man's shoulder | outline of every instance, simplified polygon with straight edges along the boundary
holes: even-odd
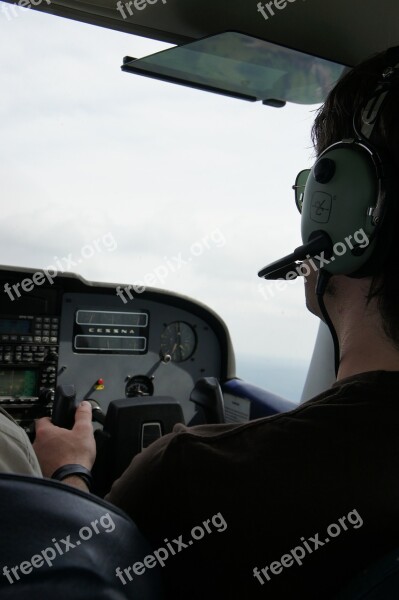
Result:
[[[378,371],[354,376],[338,382],[320,394],[289,411],[243,423],[225,424],[208,424],[192,426],[177,424],[171,433],[164,435],[136,457],[133,462],[135,473],[143,468],[147,474],[151,468],[165,470],[166,465],[170,465],[173,470],[180,461],[186,462],[194,453],[229,454],[246,448],[246,439],[253,447],[259,437],[263,444],[272,443],[277,439],[280,445],[284,445],[284,438],[289,439],[288,446],[292,446],[297,439],[323,436],[323,430],[330,431],[344,419],[356,422],[361,410],[363,419],[368,415],[372,420],[374,411],[378,410],[377,402],[394,400],[391,405],[393,410],[399,411],[399,404],[396,400],[399,393],[399,372]]]
[[[356,419],[361,411],[364,416],[369,414],[371,418],[374,411],[378,411],[382,402],[386,406],[391,404],[392,409],[399,412],[399,404],[397,400],[399,393],[399,372],[375,371],[350,377],[336,383],[331,387],[309,400],[289,411],[242,423],[226,424],[199,425],[191,427],[181,424],[175,425],[172,433],[159,440],[153,449],[159,458],[164,458],[170,453],[179,452],[179,447],[183,445],[186,454],[191,446],[197,446],[203,450],[207,446],[228,446],[247,436],[254,438],[260,436],[264,440],[267,435],[275,432],[281,437],[285,434],[291,436],[297,430],[300,435],[303,428],[316,430],[315,426],[324,422],[330,430],[335,419],[339,420],[344,416],[349,419]]]
[[[318,403],[332,403],[336,401],[344,406],[351,402],[374,408],[377,402],[388,404],[391,403],[396,407],[396,400],[399,394],[399,371],[391,371],[380,370],[376,371],[362,372],[342,379],[333,384],[330,388],[304,403],[300,406],[316,405]]]
[[[361,376],[336,384],[324,392],[290,411],[240,424],[200,425],[193,427],[177,424],[173,431],[154,443],[134,458],[130,466],[114,485],[107,499],[121,507],[144,526],[146,531],[154,533],[154,525],[148,515],[148,508],[158,504],[161,497],[162,512],[168,508],[170,519],[173,512],[176,522],[180,519],[177,508],[181,504],[176,499],[191,494],[192,502],[210,487],[213,491],[221,485],[219,496],[233,490],[238,474],[242,484],[250,489],[254,481],[281,483],[281,473],[290,473],[291,478],[297,477],[305,464],[308,478],[312,476],[319,486],[320,473],[326,473],[327,480],[337,469],[337,463],[344,464],[351,448],[366,448],[370,453],[369,433],[375,426],[376,414],[380,414],[381,436],[375,438],[376,448],[380,447],[381,438],[390,440],[399,423],[399,404],[396,399],[399,392],[399,372],[396,376],[380,374]],[[379,411],[380,389],[392,390],[392,402],[387,402],[393,416],[387,417],[387,411]],[[387,432],[386,421],[392,431]]]

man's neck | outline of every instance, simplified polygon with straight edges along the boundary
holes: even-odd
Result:
[[[347,313],[337,332],[340,342],[340,354],[341,358],[338,372],[337,381],[360,373],[380,370],[389,371],[399,371],[399,351],[389,339],[383,330],[379,316],[374,316],[367,311],[362,316]]]
[[[399,371],[399,355],[396,351],[396,356],[392,356],[390,352],[380,352],[377,357],[371,348],[364,348],[362,347],[353,355],[349,353],[343,356],[341,359],[337,377],[337,381],[360,373],[383,370],[384,371]]]

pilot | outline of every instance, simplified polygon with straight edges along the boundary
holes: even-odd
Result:
[[[330,598],[357,572],[399,544],[399,280],[397,273],[399,246],[392,238],[398,223],[398,195],[395,179],[399,170],[399,50],[379,54],[349,72],[338,83],[319,112],[313,127],[313,139],[318,159],[305,188],[302,223],[311,215],[313,193],[322,194],[317,186],[338,184],[338,191],[329,193],[328,205],[346,197],[339,210],[355,228],[359,222],[369,241],[366,251],[356,245],[335,272],[324,271],[314,259],[315,252],[332,255],[328,243],[336,240],[328,222],[317,226],[322,233],[318,249],[304,257],[320,267],[310,273],[305,284],[306,304],[310,311],[330,325],[338,349],[337,378],[331,388],[289,412],[241,424],[202,425],[190,428],[181,425],[135,457],[125,473],[114,484],[107,499],[128,512],[154,546],[153,560],[143,556],[143,563],[122,565],[117,575],[124,587],[145,570],[160,564],[169,599],[317,598]],[[63,457],[64,443],[60,444],[53,425],[39,422],[35,448],[45,476],[69,461],[81,462],[79,455]]]

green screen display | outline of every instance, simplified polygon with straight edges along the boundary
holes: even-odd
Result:
[[[17,396],[15,397],[24,396],[37,396],[37,388],[38,372],[32,369],[9,369],[11,370],[1,369],[0,372],[0,396]]]

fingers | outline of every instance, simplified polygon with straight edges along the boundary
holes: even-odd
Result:
[[[50,418],[48,417],[43,417],[35,420],[35,430],[36,432],[45,430],[49,425],[53,425]]]
[[[78,426],[90,424],[91,426],[92,418],[92,407],[90,403],[86,401],[82,401],[76,410],[75,415],[75,421],[74,428],[77,424]]]
[[[77,424],[80,428],[82,426],[91,425],[92,421],[92,407],[90,403],[86,401],[82,401],[75,411],[75,421],[74,428]],[[51,428],[55,428],[60,429],[55,425],[54,425],[49,417],[44,417],[39,419],[35,420],[35,427],[36,433],[47,430]]]
[[[84,425],[91,424],[91,414],[92,410],[90,402],[84,400],[80,403],[75,412],[75,425]],[[52,427],[58,427],[51,421],[50,417],[43,417],[40,419],[35,419],[35,428],[36,432],[43,431]]]

